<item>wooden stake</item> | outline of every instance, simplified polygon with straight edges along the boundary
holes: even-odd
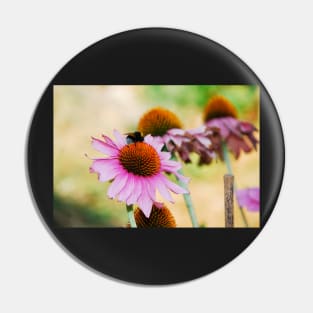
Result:
[[[225,216],[225,227],[229,228],[233,228],[234,226],[234,203],[233,199],[234,185],[234,176],[229,174],[225,174],[227,175],[224,175],[224,196]]]

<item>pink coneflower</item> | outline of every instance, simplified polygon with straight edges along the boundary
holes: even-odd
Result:
[[[240,156],[240,152],[243,151],[247,153],[251,151],[253,148],[256,149],[258,141],[254,136],[254,132],[258,130],[249,122],[239,120],[236,108],[234,106],[229,100],[222,96],[217,95],[211,98],[208,103],[204,110],[204,114],[203,116],[205,124],[210,127],[215,127],[220,129],[220,134],[223,140],[226,144],[228,148],[234,155],[236,159]]]
[[[136,142],[127,144],[126,139],[118,131],[114,130],[115,143],[108,137],[103,135],[104,141],[92,137],[92,144],[94,148],[108,156],[107,158],[100,158],[94,159],[89,172],[97,173],[100,181],[103,182],[113,180],[107,192],[108,197],[112,199],[115,198],[120,201],[124,201],[128,205],[138,204],[146,217],[149,217],[153,205],[156,201],[156,189],[167,201],[174,202],[169,191],[178,194],[183,194],[188,193],[188,191],[172,182],[164,175],[164,172],[173,174],[186,182],[189,180],[177,172],[181,167],[180,163],[170,160],[171,156],[170,152],[161,152],[163,144],[149,135],[145,136],[143,142]]]
[[[245,208],[249,211],[254,212],[258,212],[260,209],[260,189],[256,187],[254,188],[241,189],[236,191],[237,199],[238,202],[240,206]]]

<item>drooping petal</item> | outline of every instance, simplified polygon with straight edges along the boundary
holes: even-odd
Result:
[[[173,192],[177,194],[185,194],[190,192],[185,189],[172,182],[168,179],[162,174],[160,174],[160,178],[163,182],[168,188],[169,189]]]
[[[126,203],[128,204],[126,205],[135,204],[140,196],[142,191],[141,182],[140,178],[138,176],[134,175],[133,176],[134,187],[132,192],[128,198]]]
[[[246,134],[250,133],[257,130],[256,129],[251,123],[247,122],[241,121],[239,125],[240,130],[242,133],[246,133]]]
[[[175,135],[170,135],[169,138],[172,142],[173,141],[174,144],[178,146],[182,146],[181,145],[184,140],[185,139],[181,136],[176,135],[174,136]]]
[[[199,135],[195,137],[197,138],[197,139],[203,146],[208,147],[212,144],[211,140],[209,138]]]
[[[134,189],[134,181],[133,174],[129,173],[125,173],[126,176],[127,174],[127,179],[125,183],[125,185],[119,193],[117,197],[118,200],[126,202],[129,197],[133,191]]]
[[[206,125],[210,127],[215,127],[219,129],[222,138],[225,139],[227,138],[230,132],[228,126],[224,124],[223,119],[219,118],[215,118],[207,122]]]
[[[180,163],[176,161],[170,160],[166,160],[168,161],[163,161],[162,164],[162,170],[166,171],[167,172],[172,173],[178,171],[182,167]]]
[[[159,181],[158,179],[158,175],[157,177],[155,177],[157,189],[158,189],[162,197],[169,201],[169,202],[174,203],[174,201],[166,186],[162,180],[162,177]]]
[[[175,175],[179,180],[186,184],[189,183],[190,179],[190,178],[183,175],[178,172],[176,172]]]
[[[161,150],[164,145],[162,138],[158,137],[153,137],[150,135],[148,135],[144,137],[144,142],[145,142],[155,148],[157,152],[161,151]]]
[[[106,142],[108,144],[112,146],[117,148],[117,147],[113,140],[107,136],[103,134],[102,136]]]
[[[93,173],[97,173],[99,181],[103,182],[108,181],[116,177],[121,171],[122,170],[117,160],[115,159],[95,159],[92,164],[90,168],[90,172]]]
[[[159,152],[159,156],[161,160],[169,160],[171,157],[171,153],[169,152],[165,152],[161,151],[163,152]]]
[[[111,145],[93,137],[92,138],[92,144],[93,148],[94,148],[98,151],[104,154],[112,156],[117,156],[118,154],[118,148]]]
[[[128,177],[126,174],[126,172],[122,173],[124,174],[119,174],[119,175],[115,177],[114,181],[113,181],[108,189],[107,193],[108,197],[112,199],[116,197],[125,185],[126,182]]]
[[[153,203],[152,199],[150,198],[146,190],[144,189],[143,189],[141,194],[139,198],[138,199],[138,205],[146,217],[149,218],[150,214],[152,209]]]
[[[173,136],[179,135],[182,136],[184,135],[185,131],[181,129],[175,128],[169,130],[168,131],[167,133]]]
[[[199,135],[205,133],[206,127],[207,126],[204,125],[200,126],[200,127],[188,130],[187,133],[194,135]]]
[[[126,145],[127,144],[126,142],[126,138],[123,137],[117,130],[113,130],[113,133],[116,139],[116,144],[119,149],[120,149]]]
[[[156,201],[156,187],[154,177],[149,177],[147,180],[147,181],[145,185],[147,191],[150,198],[154,201]],[[142,180],[142,186],[144,183],[143,178]]]

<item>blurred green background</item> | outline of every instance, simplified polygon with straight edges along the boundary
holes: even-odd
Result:
[[[259,90],[258,86],[202,85],[191,85],[177,86],[173,85],[103,86],[54,86],[54,216],[56,225],[66,227],[124,227],[127,222],[127,216],[124,204],[107,198],[106,193],[109,183],[100,183],[97,179],[97,175],[88,173],[91,160],[84,155],[92,157],[102,156],[91,147],[91,136],[100,137],[102,133],[112,137],[112,130],[117,128],[122,134],[136,130],[138,121],[142,114],[151,108],[158,106],[167,108],[177,114],[182,121],[186,129],[194,128],[202,125],[202,111],[209,98],[216,94],[223,95],[233,102],[238,110],[240,119],[249,121],[259,128]],[[225,164],[219,161],[208,166],[197,167],[197,156],[193,156],[195,162],[183,166],[185,175],[192,178],[189,187],[200,225],[207,227],[224,227],[223,175],[225,174]],[[243,154],[236,162],[232,157],[234,173],[238,188],[259,186],[259,152],[254,151],[249,154]],[[190,227],[191,225],[183,200],[182,196],[174,195],[175,204],[165,203],[173,213],[178,227]],[[246,212],[250,226],[259,227],[259,214]],[[243,226],[237,206],[235,206],[235,226],[239,227]]]

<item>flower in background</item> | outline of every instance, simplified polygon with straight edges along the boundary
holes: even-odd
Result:
[[[249,211],[254,212],[258,212],[260,209],[260,189],[256,187],[254,188],[250,188],[238,190],[236,191],[237,199],[238,203],[240,207],[244,207]]]
[[[199,160],[199,164],[209,164],[215,156],[215,150],[220,150],[219,145],[220,141],[217,128],[205,126],[190,130],[183,130],[181,121],[179,119],[174,113],[166,109],[157,107],[145,113],[141,118],[138,125],[138,130],[144,135],[150,134],[159,140],[159,142],[164,144],[169,152],[173,153],[177,152],[182,160],[186,163],[191,163],[190,154],[192,152],[196,153],[200,156]]]
[[[171,129],[163,136],[163,140],[169,152],[177,152],[182,160],[186,163],[191,163],[190,154],[193,152],[199,155],[199,165],[210,164],[216,157],[215,151],[220,151],[220,142],[221,142],[218,129],[204,126],[204,125],[198,128],[184,131],[180,129]]]
[[[182,128],[182,124],[178,117],[172,112],[166,109],[159,107],[157,107],[150,110],[143,115],[140,119],[138,125],[138,129],[144,136],[150,134],[153,136],[159,136],[161,137],[166,134],[167,131],[174,128],[180,129]]]
[[[142,210],[138,208],[135,210],[134,214],[136,222],[138,228],[175,228],[176,226],[176,222],[174,217],[168,208],[162,204],[163,205],[159,206],[153,205],[152,210],[149,217],[146,217]]]
[[[120,201],[124,202],[128,205],[138,204],[146,217],[149,217],[154,203],[156,202],[156,189],[167,201],[174,202],[169,191],[178,194],[183,194],[188,193],[188,191],[172,182],[164,175],[164,172],[173,174],[186,183],[188,179],[177,172],[181,167],[181,163],[171,160],[171,153],[160,151],[164,145],[150,135],[144,137],[144,141],[127,144],[125,137],[121,135],[118,131],[114,130],[115,142],[108,137],[103,135],[104,141],[92,137],[92,146],[100,152],[108,156],[107,158],[95,158],[90,168],[90,173],[97,173],[99,181],[103,182],[108,181],[112,181],[107,193],[108,197],[112,199],[115,198]]]
[[[234,155],[236,159],[239,157],[241,150],[247,153],[251,151],[254,147],[255,151],[256,149],[258,141],[255,137],[253,133],[258,130],[251,123],[239,120],[237,111],[235,107],[229,100],[222,96],[217,95],[211,98],[208,103],[204,110],[203,117],[205,124],[210,127],[215,127],[220,129],[220,134],[223,140],[226,144],[228,148]]]

